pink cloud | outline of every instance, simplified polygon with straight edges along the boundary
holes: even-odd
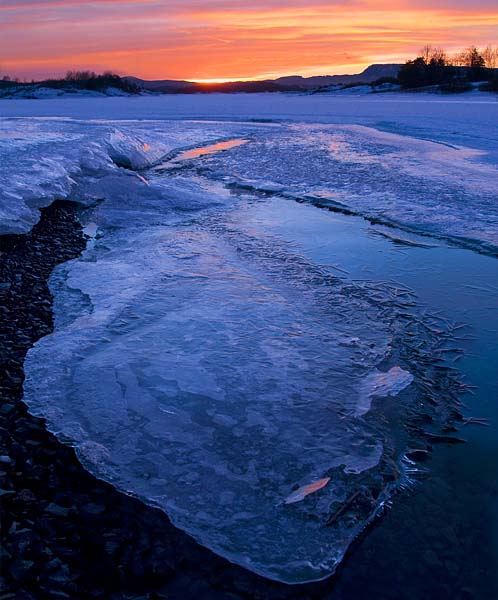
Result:
[[[394,5],[386,0],[362,0],[312,3],[304,0],[253,0],[249,9],[245,0],[102,0],[89,2],[84,0],[3,0],[0,10],[0,54],[2,71],[29,77],[61,74],[68,68],[112,69],[151,78],[250,78],[283,73],[331,73],[346,69],[350,63],[359,68],[373,62],[401,61],[413,55],[424,44],[429,42],[453,49],[473,43],[485,45],[498,39],[498,8],[495,0],[478,0],[470,6],[462,0],[421,1],[400,0]]]

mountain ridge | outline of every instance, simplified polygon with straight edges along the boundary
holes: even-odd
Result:
[[[402,64],[374,64],[369,66],[360,73],[339,75],[305,77],[297,75],[293,75],[270,79],[251,81],[235,81],[220,83],[201,83],[184,80],[146,80],[131,76],[122,78],[136,85],[143,90],[153,92],[169,94],[182,93],[212,93],[216,92],[229,93],[245,92],[249,93],[263,92],[306,91],[334,85],[344,85],[358,83],[368,84],[383,78],[395,78]]]

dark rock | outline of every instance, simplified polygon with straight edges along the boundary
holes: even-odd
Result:
[[[10,414],[11,412],[15,410],[15,405],[10,403],[4,403],[0,408],[0,414],[6,416]]]
[[[29,503],[34,502],[36,501],[36,497],[34,493],[28,489],[23,489],[18,495],[18,500],[25,503]]]
[[[82,508],[82,512],[85,514],[90,515],[100,515],[105,512],[106,508],[105,505],[93,503],[88,503]]]
[[[53,599],[59,598],[63,599],[72,597],[69,594],[49,585],[41,585],[40,590],[44,593],[46,598],[55,598]]]
[[[69,569],[66,567],[63,568],[58,570],[58,571],[47,574],[46,579],[48,583],[58,587],[65,587],[69,582]]]
[[[32,578],[33,573],[34,569],[34,562],[29,560],[24,560],[18,557],[11,565],[9,569],[9,573],[15,581],[19,582],[23,582]]]
[[[67,517],[69,513],[69,509],[67,508],[62,507],[54,503],[50,503],[45,509],[45,512],[55,516]]]
[[[0,547],[0,564],[5,563],[5,561],[10,560],[12,557],[5,547],[1,546]]]
[[[45,568],[48,571],[57,571],[63,568],[63,566],[64,566],[62,562],[59,558],[55,558],[46,563]]]
[[[40,600],[38,596],[35,594],[25,589],[24,589],[22,590],[21,590],[19,595],[17,595],[17,598],[22,598],[22,600]]]
[[[414,461],[422,461],[427,460],[430,455],[429,451],[424,449],[410,449],[410,450],[406,452],[406,456],[410,459]]]
[[[26,548],[34,542],[39,540],[39,535],[30,529],[24,528],[15,531],[12,535],[13,543],[17,546],[18,553],[23,554]]]

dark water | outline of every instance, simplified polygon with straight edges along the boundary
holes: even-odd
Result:
[[[389,237],[385,237],[380,229],[359,218],[339,215],[276,197],[254,205],[245,215],[249,225],[278,235],[297,244],[303,253],[319,263],[330,264],[332,256],[336,266],[347,271],[353,279],[397,282],[415,292],[421,304],[452,322],[467,325],[455,331],[455,346],[464,350],[464,356],[457,362],[447,361],[464,374],[466,382],[476,387],[464,399],[464,416],[486,419],[487,425],[465,424],[457,434],[468,442],[460,445],[437,444],[412,490],[396,496],[392,508],[351,550],[348,558],[338,573],[333,598],[439,599],[474,598],[481,600],[498,598],[498,261],[494,258],[450,246],[425,238],[410,237],[411,245],[394,241],[397,235],[406,241],[407,235],[393,230],[385,230]]]

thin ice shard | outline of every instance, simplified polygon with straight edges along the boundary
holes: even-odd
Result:
[[[356,416],[361,416],[365,414],[370,410],[373,398],[380,398],[390,396],[395,396],[413,382],[414,378],[412,374],[398,366],[392,368],[387,372],[383,372],[376,370],[365,378],[360,387],[359,399],[356,410]]]
[[[326,477],[304,486],[302,486],[295,491],[291,494],[285,499],[285,504],[290,504],[298,502],[302,500],[307,496],[323,488],[329,483],[330,479],[329,477]]]

